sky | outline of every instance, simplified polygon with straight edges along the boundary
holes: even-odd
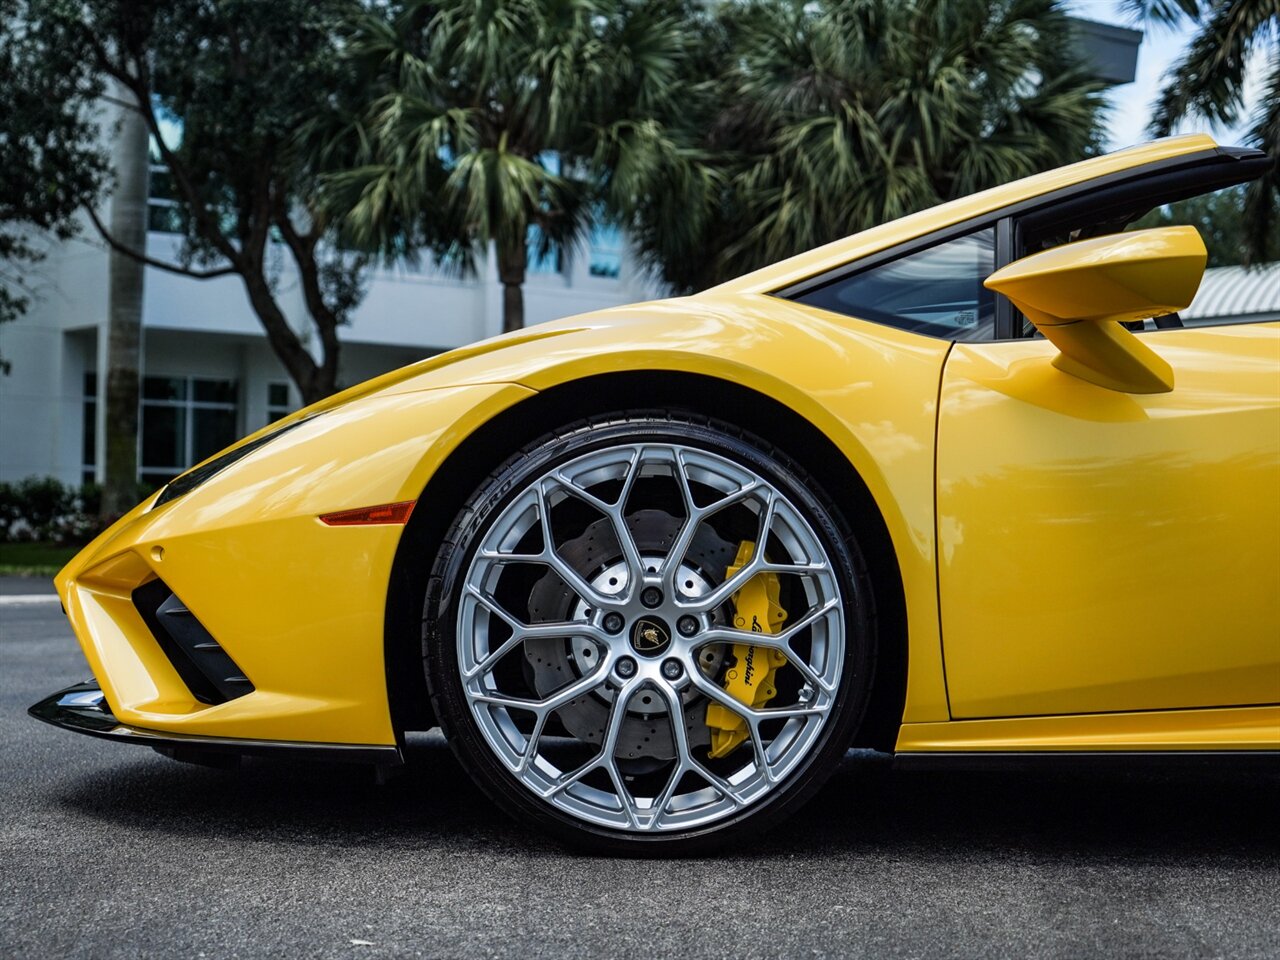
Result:
[[[1165,70],[1178,59],[1194,31],[1192,24],[1184,23],[1171,27],[1158,24],[1136,25],[1115,0],[1067,0],[1065,5],[1073,15],[1101,22],[1144,30],[1144,36],[1139,49],[1135,82],[1112,88],[1108,95],[1113,106],[1109,121],[1110,148],[1117,149],[1150,139],[1146,131]],[[1183,123],[1178,132],[1208,132],[1224,145],[1236,145],[1243,141],[1249,118],[1260,94],[1264,57],[1259,55],[1246,74],[1246,108],[1241,115],[1241,122],[1233,128],[1212,127],[1200,120]]]

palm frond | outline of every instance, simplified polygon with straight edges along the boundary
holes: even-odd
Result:
[[[701,125],[668,118],[667,135],[689,136],[688,145],[706,150],[709,164],[725,173],[699,221],[706,239],[680,244],[680,254],[700,253],[703,263],[696,271],[685,261],[664,263],[666,279],[686,287],[713,282],[950,198],[1079,158],[1097,146],[1105,104],[1098,85],[1083,75],[1071,59],[1071,27],[1058,0],[813,0],[764,3],[723,4],[718,16],[730,43],[721,61],[726,67],[705,102],[690,106]],[[642,243],[662,234],[652,210],[636,211]],[[659,242],[663,254],[674,246]]]
[[[1198,20],[1206,6],[1210,5],[1211,0],[1121,0],[1120,6],[1136,21],[1152,21],[1165,24],[1174,24],[1185,19]]]
[[[1157,101],[1149,131],[1156,136],[1167,136],[1184,116],[1197,115],[1215,123],[1231,125],[1237,121],[1243,102],[1245,74],[1251,53],[1257,43],[1275,42],[1280,5],[1276,0],[1227,0],[1207,6],[1198,29],[1182,58],[1165,74],[1163,90]]]
[[[1280,244],[1277,240],[1276,218],[1280,200],[1280,135],[1280,51],[1273,50],[1269,65],[1269,73],[1249,136],[1251,143],[1269,153],[1273,163],[1269,172],[1249,185],[1246,193],[1243,214],[1246,249],[1249,262],[1264,262],[1280,258]]]

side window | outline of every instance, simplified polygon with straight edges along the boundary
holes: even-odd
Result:
[[[959,341],[991,340],[994,332],[994,296],[982,283],[994,270],[995,230],[988,228],[850,275],[795,297],[796,301],[838,313],[936,337]]]

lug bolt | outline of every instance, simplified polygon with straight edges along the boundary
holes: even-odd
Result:
[[[603,627],[607,632],[616,634],[622,630],[625,622],[623,616],[616,612],[610,612],[603,618]]]
[[[679,679],[683,672],[683,668],[680,662],[675,659],[667,659],[662,665],[662,673],[665,678],[673,681]]]
[[[677,623],[677,628],[680,634],[687,637],[695,634],[698,630],[698,620],[694,616],[688,615],[680,617]]]
[[[644,589],[641,593],[640,598],[643,605],[650,608],[654,608],[658,606],[662,603],[662,592],[656,587],[651,586]]]
[[[618,659],[615,665],[615,671],[619,677],[628,678],[635,674],[637,667],[636,662],[630,657],[625,656]]]

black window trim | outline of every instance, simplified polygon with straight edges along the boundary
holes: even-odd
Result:
[[[925,251],[935,246],[993,227],[996,234],[995,271],[1015,260],[1019,239],[1019,225],[1029,217],[1049,207],[1072,201],[1087,203],[1090,196],[1150,180],[1153,194],[1160,194],[1160,184],[1167,183],[1169,174],[1187,174],[1213,164],[1246,162],[1246,175],[1237,179],[1224,178],[1223,186],[1255,179],[1275,161],[1262,151],[1244,147],[1218,147],[1152,162],[1065,187],[957,222],[838,266],[770,292],[771,296],[792,300],[895,260]],[[995,336],[989,342],[1021,339],[1017,328],[1017,312],[1004,296],[995,295]],[[950,340],[930,334],[920,334],[935,339]]]
[[[994,264],[996,271],[1016,259],[1015,240],[1016,235],[1014,218],[1010,216],[1002,216],[996,225],[996,244]],[[993,334],[993,341],[1001,341],[1015,338],[1019,313],[1008,298],[998,292],[995,296],[995,320]]]

